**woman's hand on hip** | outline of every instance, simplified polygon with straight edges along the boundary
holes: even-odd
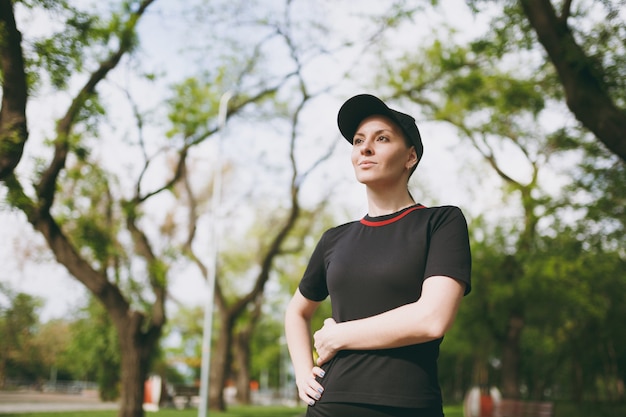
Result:
[[[319,367],[316,366],[312,368],[311,373],[308,378],[300,381],[296,381],[296,386],[297,384],[299,398],[305,402],[308,406],[313,406],[317,400],[319,400],[324,390],[323,386],[316,380],[316,377],[323,378],[325,373],[326,372]]]
[[[323,327],[314,333],[314,346],[318,355],[317,364],[319,366],[331,360],[340,349],[338,344],[339,326],[333,318],[329,318],[324,321]]]

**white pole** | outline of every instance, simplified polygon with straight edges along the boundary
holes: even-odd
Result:
[[[212,201],[211,242],[211,261],[207,285],[208,285],[208,292],[205,310],[203,328],[201,372],[200,389],[200,403],[198,409],[198,417],[206,417],[208,408],[209,387],[210,373],[211,343],[214,302],[214,298],[216,275],[218,265],[219,221],[219,217],[218,212],[221,201],[222,175],[221,151],[223,131],[226,123],[227,109],[228,102],[233,95],[230,91],[223,94],[220,100],[218,119],[218,127],[221,132],[218,132],[217,145]]]

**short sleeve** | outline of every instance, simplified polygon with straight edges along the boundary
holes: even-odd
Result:
[[[304,297],[313,301],[322,301],[329,295],[326,280],[325,243],[326,232],[317,244],[310,258],[306,269],[299,286],[299,290]]]
[[[438,275],[451,277],[466,284],[465,292],[466,296],[471,290],[471,255],[467,222],[459,207],[446,207],[431,219],[429,246],[425,274],[425,278]]]

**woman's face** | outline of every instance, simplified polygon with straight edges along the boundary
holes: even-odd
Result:
[[[403,186],[407,184],[410,168],[418,162],[414,147],[408,147],[401,130],[396,124],[386,117],[378,115],[374,115],[363,120],[357,129],[354,137],[351,158],[355,173],[358,181],[369,186],[383,185],[387,186],[396,185],[401,181]]]

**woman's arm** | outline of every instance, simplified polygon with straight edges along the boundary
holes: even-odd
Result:
[[[407,304],[377,315],[363,319],[337,323],[332,319],[327,319],[321,329],[314,334],[315,348],[319,357],[316,364],[321,365],[331,359],[339,350],[361,350],[395,348],[431,341],[442,337],[453,323],[465,290],[465,284],[452,278],[443,276],[428,277],[424,282],[420,299],[413,303]]]
[[[286,310],[285,319],[285,331],[288,348],[294,368],[299,397],[309,405],[313,405],[321,396],[323,388],[315,379],[316,376],[323,377],[324,371],[320,368],[314,365],[313,361],[310,323],[312,315],[318,307],[320,303],[309,300],[302,295],[298,289],[294,295],[288,305]]]

